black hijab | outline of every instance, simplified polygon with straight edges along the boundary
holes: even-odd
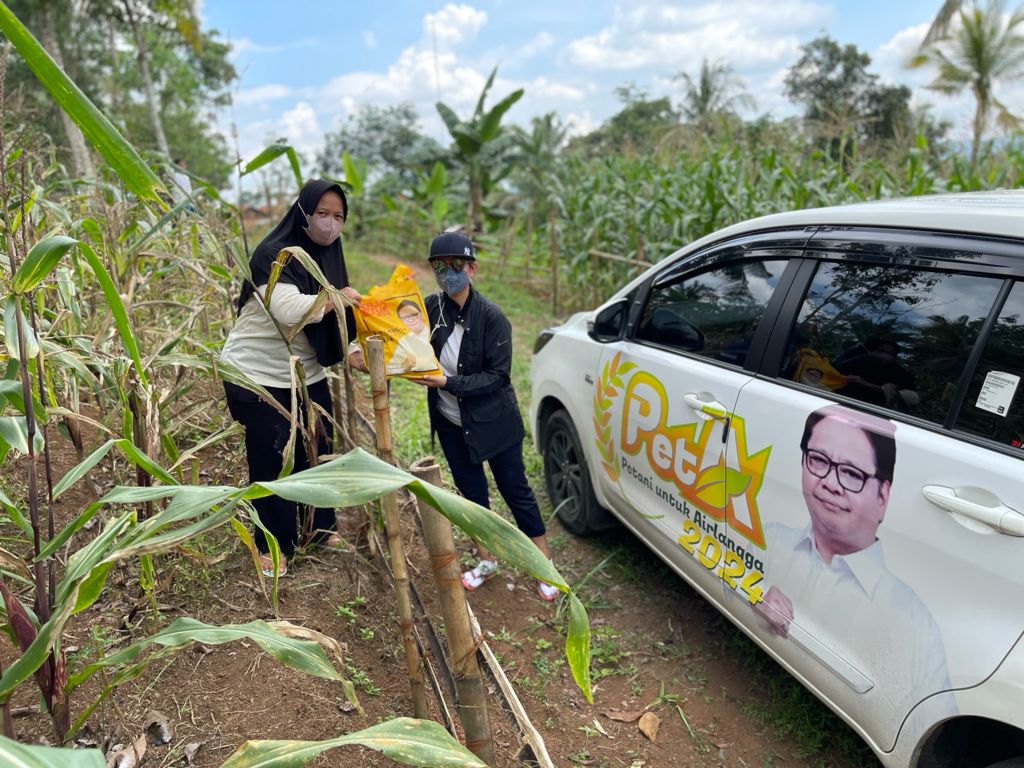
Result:
[[[278,224],[257,246],[250,260],[251,280],[244,281],[238,303],[239,313],[253,294],[256,286],[268,284],[271,266],[283,248],[297,246],[305,250],[317,264],[332,286],[339,289],[349,285],[340,237],[325,247],[313,242],[305,232],[307,221],[303,213],[312,216],[323,194],[330,190],[340,195],[346,219],[348,211],[347,200],[341,186],[334,182],[319,179],[307,182],[301,189],[297,200]],[[303,329],[321,365],[328,366],[336,364],[342,359],[341,338],[337,321],[332,313],[319,322],[307,324]],[[316,295],[322,287],[297,259],[291,259],[281,271],[278,282],[295,285],[302,294]],[[351,310],[346,308],[346,323],[350,339],[355,337],[355,325]]]

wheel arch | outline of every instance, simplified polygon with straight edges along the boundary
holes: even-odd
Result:
[[[1024,767],[1024,730],[997,720],[979,716],[960,716],[943,722],[934,729],[924,741],[913,764],[917,768],[987,768],[1016,758]]]

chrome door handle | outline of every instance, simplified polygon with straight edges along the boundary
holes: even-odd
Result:
[[[714,400],[704,400],[698,394],[689,393],[682,396],[684,403],[693,410],[716,419],[725,419],[728,415],[728,410],[724,405]]]
[[[922,493],[928,501],[953,515],[958,522],[975,531],[986,533],[997,532],[1013,536],[1024,537],[1024,515],[1012,508],[1005,505],[997,496],[981,488],[969,487],[952,488],[936,485],[927,485],[922,487]]]

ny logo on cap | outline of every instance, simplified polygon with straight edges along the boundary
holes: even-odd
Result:
[[[464,255],[469,258],[472,254],[471,249],[469,246],[465,246],[467,247],[464,247]]]

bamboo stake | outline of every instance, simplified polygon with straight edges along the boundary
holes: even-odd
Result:
[[[450,521],[422,499],[416,499],[423,527],[423,536],[429,552],[447,639],[449,656],[458,698],[458,714],[463,727],[467,747],[489,765],[494,765],[496,760],[486,701],[486,688],[476,657],[477,644],[474,638],[459,569]],[[415,463],[410,469],[412,475],[434,485],[440,485],[441,478],[439,468],[431,456]]]
[[[405,651],[415,718],[426,719],[429,715],[426,702],[424,672],[415,637],[410,595],[408,570],[401,533],[396,492],[392,492],[383,497],[382,503],[396,593],[396,599],[400,630]],[[378,455],[382,460],[395,465],[383,347],[383,342],[379,336],[370,336],[367,342],[368,367],[370,373]]]
[[[558,237],[557,233],[555,209],[551,207],[549,215],[549,229],[550,239],[551,261],[552,293],[552,315],[557,317],[558,311]]]

